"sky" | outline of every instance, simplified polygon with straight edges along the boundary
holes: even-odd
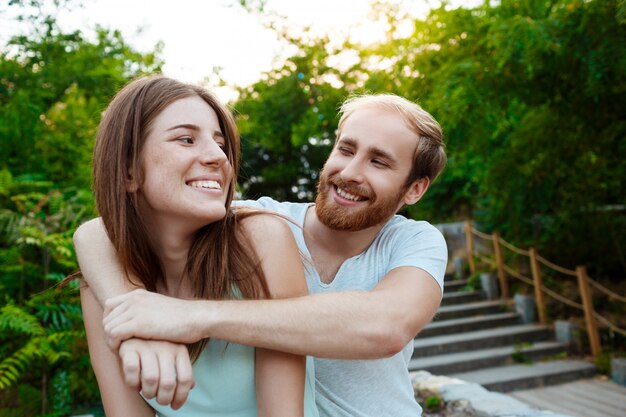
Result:
[[[271,69],[274,62],[288,56],[289,48],[279,40],[275,32],[264,27],[259,17],[244,10],[237,0],[186,0],[164,1],[130,0],[83,0],[83,6],[59,15],[58,22],[65,31],[79,29],[88,36],[97,25],[113,29],[119,29],[128,43],[140,51],[151,51],[158,42],[163,42],[164,74],[193,84],[206,81],[215,68],[219,67],[221,78],[231,85],[246,86],[260,79],[262,73]],[[339,38],[350,35],[353,40],[368,43],[380,39],[384,34],[382,26],[368,19],[371,9],[370,0],[267,0],[266,9],[274,11],[286,17],[289,25],[294,28],[310,25],[314,33],[326,33]],[[4,20],[0,26],[0,42],[5,43],[9,36],[26,30],[4,12],[0,17]],[[425,15],[434,1],[394,0],[415,15]],[[232,88],[224,88],[217,92],[223,100],[235,99]]]

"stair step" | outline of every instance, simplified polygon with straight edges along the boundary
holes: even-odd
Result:
[[[479,349],[511,345],[518,343],[533,342],[545,340],[549,338],[551,333],[547,326],[532,324],[524,324],[493,329],[481,330],[457,334],[429,337],[417,337],[414,341],[414,350],[413,357],[417,358]]]
[[[520,360],[538,360],[566,352],[567,348],[564,344],[556,342],[538,342],[531,345],[509,346],[471,351],[420,358],[411,359],[409,366],[409,371],[425,370],[433,374],[447,374],[472,371],[474,370],[499,366],[516,364]]]
[[[559,360],[547,362],[541,362],[528,365],[514,365],[484,369],[476,371],[460,373],[449,375],[452,377],[479,384],[489,390],[503,392],[553,385],[593,376],[596,371],[595,366],[588,362],[580,360]]]
[[[499,313],[472,317],[458,318],[447,320],[441,320],[429,323],[419,334],[420,337],[429,337],[456,333],[460,333],[483,329],[494,328],[510,325],[514,325],[520,323],[520,318],[519,314],[510,312]]]
[[[507,302],[503,300],[491,300],[489,301],[480,301],[455,305],[440,306],[434,320],[445,320],[484,314],[499,313],[507,310]]]
[[[444,285],[444,291],[447,292],[452,292],[457,291],[462,288],[466,286],[468,284],[468,280],[452,280],[450,281],[446,281]]]
[[[460,291],[456,292],[452,292],[444,293],[442,300],[441,305],[448,305],[464,303],[479,301],[484,298],[482,291]]]

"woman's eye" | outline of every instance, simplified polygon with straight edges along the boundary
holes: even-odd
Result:
[[[192,137],[186,136],[188,137],[182,137],[178,139],[179,141],[184,143],[187,144],[192,144],[194,143],[194,139]]]

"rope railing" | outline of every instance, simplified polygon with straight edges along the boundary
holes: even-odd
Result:
[[[518,248],[501,238],[500,239],[500,243],[508,249],[520,255],[527,256],[531,255],[529,254],[531,253],[527,250],[523,250],[525,249]]]
[[[514,270],[507,265],[504,265],[504,268],[507,273],[512,276],[533,287],[534,283],[530,278],[524,276],[520,273]]]
[[[590,278],[589,283],[595,288],[606,295],[611,299],[614,299],[621,302],[626,303],[626,297],[621,296],[618,294],[608,289],[596,281]]]
[[[465,231],[469,265],[472,273],[477,272],[474,258],[496,269],[498,273],[502,297],[509,298],[508,282],[507,275],[516,278],[534,288],[537,307],[541,324],[547,324],[543,293],[566,305],[584,311],[586,325],[593,357],[597,357],[601,354],[600,340],[596,323],[600,323],[617,333],[626,336],[626,330],[619,327],[601,315],[594,311],[590,288],[590,286],[611,299],[626,303],[626,298],[610,290],[587,276],[586,267],[580,266],[573,270],[558,265],[540,256],[534,248],[527,250],[519,248],[501,238],[498,233],[488,234],[475,229],[468,220],[465,224]],[[582,303],[571,300],[546,287],[542,283],[541,265],[542,265],[564,275],[577,277],[579,290]],[[501,246],[519,255],[529,257],[532,273],[532,279],[526,276],[505,264]],[[493,257],[474,252],[474,236],[493,242]]]
[[[486,233],[481,232],[478,230],[472,227],[472,233],[481,238],[491,241],[493,241],[493,236],[490,235]]]
[[[611,330],[624,336],[626,336],[626,330],[619,327],[602,316],[597,313],[594,314],[595,319],[607,326]]]
[[[543,265],[563,274],[568,275],[575,277],[577,276],[576,271],[564,268],[551,262],[544,258],[539,255],[537,255],[537,260],[543,264]]]
[[[495,268],[496,266],[496,260],[488,256],[480,254],[475,254],[475,255],[478,259],[479,262],[482,262],[490,267]]]
[[[580,310],[584,310],[584,306],[581,304],[574,301],[570,300],[554,291],[549,289],[544,286],[542,286],[541,290],[548,295],[557,300],[569,306]]]

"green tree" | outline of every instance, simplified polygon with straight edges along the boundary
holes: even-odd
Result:
[[[338,76],[337,71],[325,63],[329,54],[327,38],[309,40],[290,38],[291,42],[298,45],[300,53],[289,58],[278,68],[265,74],[262,80],[239,91],[240,97],[235,106],[243,147],[241,172],[239,182],[246,196],[253,198],[263,195],[271,195],[279,199],[295,201],[310,201],[313,197],[319,171],[332,145],[337,125],[336,110],[346,94],[344,90],[331,84]]]
[[[96,215],[91,190],[91,154],[97,125],[102,111],[118,89],[133,77],[160,70],[159,45],[151,53],[139,53],[127,45],[119,32],[97,27],[91,37],[78,32],[65,33],[57,26],[55,16],[40,11],[67,6],[70,1],[12,1],[9,6],[23,8],[19,19],[32,28],[28,35],[14,36],[0,51],[0,199],[0,382],[0,416],[64,415],[100,400],[88,357],[76,287],[59,290],[53,287],[77,268],[71,238],[73,232],[80,222]]]
[[[313,137],[332,133],[317,126],[314,120],[300,117],[304,105],[295,76],[301,62],[309,62],[325,73],[332,73],[340,85],[332,101],[358,92],[393,92],[418,102],[436,117],[444,129],[449,158],[445,171],[419,204],[408,209],[408,215],[437,222],[472,217],[488,230],[499,230],[504,237],[520,245],[537,245],[542,254],[564,265],[587,264],[592,272],[620,276],[626,268],[626,214],[623,204],[626,170],[624,142],[626,131],[626,43],[624,2],[615,0],[538,0],[506,1],[456,9],[445,3],[419,19],[385,3],[376,3],[378,16],[386,20],[388,31],[384,41],[374,45],[346,44],[330,50],[325,41],[294,40],[299,52],[255,87],[254,93],[242,97],[252,111],[245,111],[244,117],[261,117],[268,108],[275,108],[275,117],[263,117],[264,126],[252,125],[260,135],[255,144],[269,137],[279,142],[265,142],[267,149],[281,149],[292,137],[281,133],[293,123],[283,123],[286,113],[298,120],[300,130]],[[349,54],[357,58],[355,64],[338,74],[329,63]],[[262,192],[288,198],[292,196],[274,188],[274,183],[266,182]],[[293,182],[293,174],[304,174],[295,166],[283,178]],[[408,37],[398,30],[411,24],[414,30]],[[312,194],[314,181],[306,181],[306,198]],[[275,164],[278,159],[269,157],[266,164]],[[308,71],[301,71],[307,81]]]

